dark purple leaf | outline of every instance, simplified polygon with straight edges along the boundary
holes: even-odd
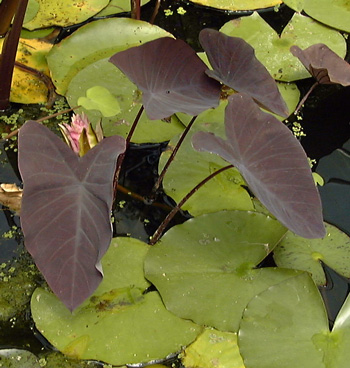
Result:
[[[291,53],[300,60],[305,67],[316,80],[321,84],[340,84],[344,86],[350,86],[350,65],[344,60],[331,50],[324,44],[315,44],[303,50],[296,46],[292,46],[290,49]]]
[[[214,152],[237,167],[254,194],[278,220],[295,233],[306,238],[316,238],[325,236],[325,230],[322,219],[322,211],[319,194],[313,180],[308,160],[299,142],[293,135],[288,128],[271,115],[260,110],[259,108],[249,96],[244,94],[237,94],[230,97],[225,113],[226,141],[209,133],[200,132],[195,134],[193,138],[193,144],[196,150]]]
[[[108,248],[112,234],[110,215],[113,198],[113,180],[117,158],[125,149],[125,140],[118,136],[106,138],[84,156],[79,157],[61,140],[47,128],[33,121],[28,121],[19,131],[19,167],[24,185],[21,213],[21,224],[25,239],[25,245],[53,291],[71,311],[92,294],[102,279],[100,260]]]
[[[143,92],[143,104],[150,119],[160,119],[168,117],[177,112],[183,112],[192,115],[197,115],[209,108],[218,106],[221,86],[205,74],[206,66],[191,47],[181,40],[166,37],[151,41],[140,46],[134,47],[118,53],[111,57],[110,61],[126,74],[131,81]]]
[[[276,83],[267,70],[255,56],[254,48],[241,38],[228,36],[218,31],[211,29],[205,29],[200,32],[199,39],[202,46],[203,47],[214,70],[208,70],[207,74],[211,77],[221,82],[239,92],[243,92],[249,94],[258,103],[269,110],[281,116],[288,116],[288,109],[279,91]]]

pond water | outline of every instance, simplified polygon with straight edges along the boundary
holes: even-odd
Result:
[[[119,192],[114,213],[115,235],[131,235],[146,242],[166,215],[173,204],[169,198],[162,194],[151,205],[137,196],[147,197],[156,179],[158,159],[166,144],[155,145],[133,145],[126,158],[121,177],[120,184],[136,195]],[[320,160],[345,144],[350,138],[350,106],[348,102],[350,98],[350,89],[326,86],[317,89],[311,96],[302,113],[302,125],[306,135],[301,142],[310,158]],[[164,1],[156,23],[171,32],[176,36],[185,40],[198,49],[198,32],[205,27],[219,27],[233,16],[225,13],[210,10],[183,3],[187,11],[184,15],[165,16],[164,9],[169,9],[174,3],[170,1]],[[49,344],[34,328],[28,307],[24,308],[6,323],[0,323],[0,347],[10,347],[25,348],[38,354],[43,348],[49,348]],[[19,218],[4,207],[0,211],[0,265],[9,260],[15,264],[19,254],[23,253],[23,240],[18,230]],[[329,269],[327,269],[331,281],[328,288],[321,290],[329,311],[330,324],[333,321],[349,290],[348,282]],[[0,183],[12,183],[21,184],[17,168],[16,153],[3,142],[0,147]],[[278,13],[264,13],[263,17],[278,30],[282,29],[293,13],[288,8]],[[350,213],[350,201],[334,200],[333,204],[327,199],[326,213],[340,212]],[[336,219],[329,214],[327,221],[339,226],[350,236],[350,222],[338,224]],[[178,215],[171,225],[185,221],[189,216],[184,213]],[[303,93],[311,84],[311,80],[297,83]],[[152,5],[145,7],[143,17],[147,20],[152,12]],[[42,278],[34,274],[32,281],[40,283]],[[344,185],[350,185],[350,177],[345,181]],[[66,34],[71,30],[65,30]],[[338,207],[340,202],[342,207]]]

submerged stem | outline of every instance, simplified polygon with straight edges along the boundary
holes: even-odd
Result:
[[[197,117],[198,116],[194,116],[183,132],[179,140],[173,150],[173,151],[165,165],[156,182],[152,190],[153,195],[158,189],[161,184],[166,173],[171,163],[174,159],[181,145],[188,133],[191,128]]]
[[[149,242],[150,245],[154,245],[159,239],[170,222],[186,201],[194,194],[205,184],[217,175],[228,169],[233,168],[234,166],[230,164],[214,172],[204,179],[198,184],[179,202],[166,217],[155,232],[151,238]]]

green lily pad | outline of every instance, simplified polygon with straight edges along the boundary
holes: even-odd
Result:
[[[350,296],[344,303],[337,317],[331,332],[329,330],[328,320],[324,305],[318,289],[309,275],[305,273],[272,286],[253,298],[245,309],[238,336],[240,351],[246,366],[252,368],[293,368],[297,367],[320,368],[345,368],[349,366],[350,353],[349,349],[350,339]]]
[[[194,368],[244,368],[242,357],[241,357],[237,343],[237,333],[219,331],[211,328],[206,328],[191,345],[187,347],[182,355],[182,362],[185,367]]]
[[[202,130],[224,134],[224,128],[223,123],[213,123],[223,121],[223,115],[226,102],[221,102],[220,106],[215,109],[210,109],[199,115],[195,124],[183,142],[168,170],[164,178],[163,185],[165,192],[177,202],[178,202],[194,187],[209,175],[221,168],[228,165],[227,161],[223,160],[219,156],[208,153],[199,152],[194,150],[191,143],[191,139],[195,131]],[[204,213],[214,212],[227,209],[253,210],[252,202],[249,194],[242,186],[245,182],[236,168],[232,168],[216,176],[199,189],[183,206],[182,208],[189,211],[194,217]],[[161,171],[171,154],[173,149],[178,141],[179,137],[175,137],[169,141],[168,149],[162,153],[159,164],[159,173]]]
[[[236,11],[247,10],[253,10],[257,9],[266,8],[278,5],[283,2],[279,0],[240,0],[236,1],[228,0],[191,0],[191,2],[206,6],[224,10]]]
[[[349,1],[345,0],[304,0],[304,4],[303,9],[308,15],[320,22],[332,27],[346,32],[350,32],[350,6]]]
[[[28,21],[23,24],[24,27],[30,30],[49,27],[54,25],[64,27],[83,22],[103,9],[109,2],[109,0],[82,0],[75,2],[71,0],[58,0],[54,1],[48,0],[38,0],[34,1],[39,5],[39,10],[34,2],[29,9],[37,10],[34,17],[30,16]],[[33,14],[31,10],[29,14]]]
[[[24,24],[32,20],[37,14],[40,8],[40,6],[38,0],[29,0],[28,2],[26,11],[23,23]]]
[[[300,12],[303,10],[304,2],[304,0],[284,0],[283,3],[287,5],[287,6],[295,11]]]
[[[109,4],[100,12],[95,15],[98,17],[102,17],[110,15],[117,14],[124,12],[130,12],[131,10],[131,4],[130,0],[110,0]],[[150,1],[151,0],[142,0],[140,5],[144,5]]]
[[[135,239],[127,238],[117,238],[112,240],[111,246],[102,260],[104,279],[92,297],[71,313],[52,293],[40,288],[36,289],[32,297],[31,305],[34,322],[41,333],[58,349],[65,354],[74,358],[100,360],[115,365],[144,362],[163,358],[169,354],[177,351],[195,339],[201,328],[190,321],[183,320],[175,316],[166,310],[157,292],[143,293],[149,284],[143,276],[143,260],[150,246]]]
[[[298,271],[274,268],[254,268],[261,262],[280,240],[285,231],[281,224],[263,214],[246,211],[222,211],[200,216],[172,228],[164,235],[158,243],[151,248],[145,259],[145,276],[157,287],[168,310],[183,318],[192,320],[199,324],[211,326],[224,331],[237,331],[242,313],[246,305],[253,296],[270,286],[295,275]]]
[[[301,62],[291,54],[289,50],[292,45],[296,45],[303,49],[317,43],[324,43],[342,58],[346,55],[346,42],[342,35],[338,32],[320,24],[308,17],[295,13],[290,21],[284,29],[280,37],[257,13],[254,13],[250,16],[233,20],[225,24],[220,30],[224,33],[230,36],[241,37],[254,47],[258,60],[263,63],[273,77],[278,80],[288,82],[310,77],[310,75],[305,69]]]
[[[79,104],[78,100],[80,96],[83,96],[89,88],[98,85],[108,89],[114,99],[118,100],[121,112],[110,117],[104,117],[98,110],[87,110],[82,108],[75,110],[79,113],[84,112],[88,117],[91,122],[95,123],[101,119],[104,136],[119,135],[126,137],[141,106],[141,93],[133,83],[118,69],[105,58],[92,63],[76,74],[72,79],[68,87],[66,94],[67,99],[70,106],[75,106]],[[184,127],[177,119],[172,118],[170,123],[158,120],[150,120],[145,113],[143,113],[132,138],[132,142],[136,143],[159,142],[165,141],[182,132]]]
[[[308,239],[302,238],[290,232],[284,238],[274,251],[274,260],[279,267],[289,268],[303,270],[311,273],[313,279],[317,285],[326,285],[326,278],[320,261],[324,262],[328,266],[334,269],[339,274],[350,279],[350,241],[349,237],[334,226],[326,224],[327,235],[321,239]]]
[[[81,27],[70,36],[55,45],[47,56],[48,63],[52,76],[53,83],[55,84],[57,93],[64,95],[69,84],[74,75],[88,65],[96,61],[110,57],[115,53],[157,38],[172,35],[158,27],[145,22],[127,18],[110,18],[91,22]]]
[[[0,349],[0,367],[13,368],[39,368],[41,367],[38,360],[36,356],[30,352],[26,350],[18,349]]]
[[[96,86],[89,88],[86,92],[86,97],[79,97],[77,103],[83,107],[88,110],[99,110],[104,117],[108,117],[113,116],[121,112],[120,107],[117,99],[111,94],[107,88],[100,86]]]

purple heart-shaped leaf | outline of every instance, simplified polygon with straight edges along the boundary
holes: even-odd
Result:
[[[143,104],[150,119],[160,119],[168,117],[177,112],[182,112],[192,115],[196,115],[209,108],[218,106],[221,87],[219,83],[206,76],[205,72],[207,67],[197,55],[193,49],[183,41],[165,37],[119,52],[111,57],[110,61],[126,74],[131,81],[143,92]]]
[[[313,180],[307,157],[301,145],[288,128],[271,115],[262,111],[247,94],[237,94],[230,97],[225,113],[225,125],[227,141],[209,133],[199,132],[194,135],[192,141],[195,149],[201,151],[208,151],[217,154],[238,168],[253,193],[278,220],[295,233],[306,238],[318,238],[326,235],[322,217],[322,210],[319,194]]]
[[[218,31],[211,29],[204,29],[200,32],[199,39],[201,44],[205,51],[214,70],[208,70],[207,74],[211,77],[221,82],[239,92],[247,93],[258,103],[269,110],[281,116],[288,116],[288,109],[279,91],[276,83],[262,63],[255,57],[254,48],[241,38],[228,36]]]
[[[321,84],[340,84],[344,86],[350,86],[350,65],[324,44],[315,44],[303,50],[297,46],[293,46],[289,49],[293,55],[298,58],[305,67],[316,80]]]
[[[19,167],[24,186],[21,213],[21,224],[27,248],[52,290],[69,309],[73,310],[92,294],[102,279],[101,258],[108,248],[112,237],[110,215],[113,199],[113,181],[117,158],[125,149],[125,140],[118,136],[106,138],[82,157],[78,157],[64,142],[47,128],[33,121],[27,121],[19,132]]]

